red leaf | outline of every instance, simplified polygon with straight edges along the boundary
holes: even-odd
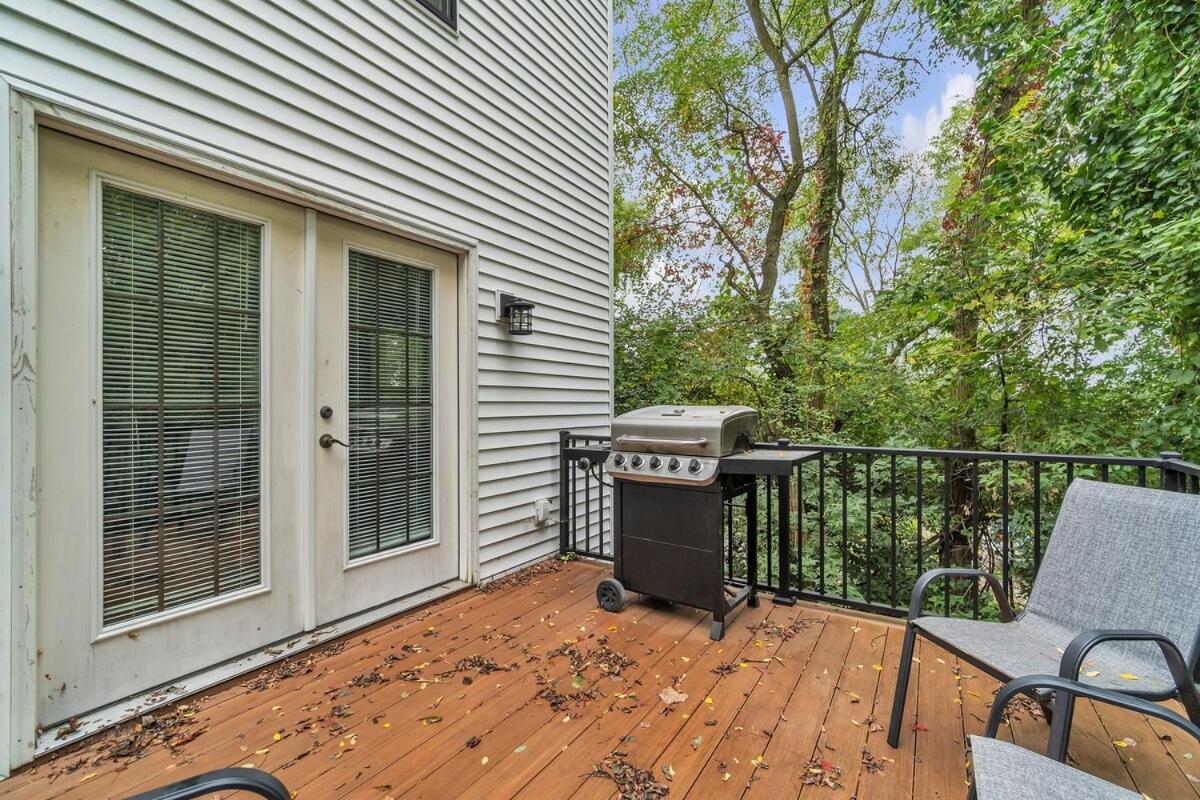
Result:
[[[925,732],[929,730],[928,726],[922,723],[917,722],[912,725],[912,730],[915,732]]]

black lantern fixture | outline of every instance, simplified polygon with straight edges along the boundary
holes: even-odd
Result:
[[[535,304],[511,294],[501,293],[499,297],[499,320],[508,322],[508,331],[510,335],[529,335],[533,333],[533,311]]]

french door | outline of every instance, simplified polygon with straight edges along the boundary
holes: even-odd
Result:
[[[317,398],[322,407],[316,468],[317,622],[326,623],[459,576],[456,480],[458,443],[456,375],[456,260],[455,255],[321,214],[317,224]]]
[[[303,371],[303,351],[291,345],[301,327],[303,277],[304,209],[44,128],[39,135],[37,628],[40,655],[38,717],[43,728],[297,633],[302,628],[302,586],[298,583],[301,516],[286,466],[311,455],[295,435],[309,410],[292,380]]]
[[[456,258],[451,254],[327,216],[308,213],[304,208],[48,129],[39,133],[37,626],[39,653],[38,721],[44,728],[302,633],[314,600],[319,626],[458,577]],[[305,265],[316,243],[315,317],[305,300]],[[311,365],[318,393],[315,404],[303,380]],[[315,492],[305,482],[307,464],[313,468]],[[315,354],[307,345],[306,330],[315,330]]]

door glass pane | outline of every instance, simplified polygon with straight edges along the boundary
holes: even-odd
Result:
[[[349,429],[350,448],[349,553],[352,560],[429,539],[433,537],[432,492],[432,276],[429,271],[353,250],[349,256],[349,334],[348,351],[350,416]]]
[[[261,226],[105,185],[102,215],[102,293],[103,623],[111,625],[260,584],[260,318]]]

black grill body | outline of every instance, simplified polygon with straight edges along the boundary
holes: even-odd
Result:
[[[752,476],[730,475],[721,477],[706,485],[679,485],[614,479],[614,576],[625,588],[641,594],[709,611],[714,615],[710,633],[712,639],[723,638],[727,616],[744,601],[757,605],[755,586],[736,588],[726,583],[724,571],[725,556],[723,514],[725,502],[743,493],[753,493],[755,482]]]

